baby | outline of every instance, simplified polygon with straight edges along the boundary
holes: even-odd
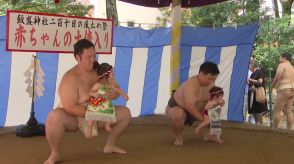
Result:
[[[210,125],[210,130],[209,134],[205,134],[204,139],[204,140],[209,141],[213,141],[222,145],[223,141],[220,137],[221,133],[220,122],[219,118],[220,114],[221,107],[224,105],[224,101],[223,99],[224,93],[222,89],[222,88],[215,86],[209,91],[210,95],[210,98],[206,105],[202,114],[204,120],[200,123],[198,125],[195,129],[195,133],[198,134],[201,129]]]
[[[105,128],[109,133],[111,130],[111,123],[112,123],[116,122],[115,111],[112,101],[107,98],[106,94],[110,92],[116,92],[121,95],[122,95],[127,102],[129,98],[127,94],[122,90],[119,87],[117,83],[114,79],[113,67],[107,63],[105,63],[99,64],[97,61],[94,65],[94,67],[97,73],[98,79],[97,83],[95,83],[91,89],[89,94],[90,94],[89,104],[87,107],[87,109],[85,117],[88,122],[88,127],[86,133],[86,137],[91,139],[94,123],[98,121],[102,121],[106,122],[105,127]]]

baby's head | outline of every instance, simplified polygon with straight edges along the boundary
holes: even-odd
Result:
[[[113,68],[110,64],[106,63],[98,64],[100,63],[96,62],[94,63],[94,67],[96,71],[97,75],[99,79],[99,80],[104,79],[113,78]]]
[[[222,101],[224,93],[222,88],[220,87],[214,86],[211,90],[210,88],[209,94],[210,92],[210,99],[213,100],[218,101]]]

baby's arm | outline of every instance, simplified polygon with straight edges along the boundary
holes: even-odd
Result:
[[[89,95],[94,97],[96,98],[100,97],[99,96],[98,92],[97,92],[101,85],[99,83],[95,83],[92,87],[90,91],[89,90]]]
[[[222,100],[221,101],[216,103],[218,105],[222,107],[225,105],[225,100],[224,99]]]
[[[129,98],[128,96],[118,85],[114,79],[112,82],[111,80],[111,85],[110,85],[112,90],[116,92],[120,95],[123,96],[123,97],[127,102]]]
[[[213,108],[213,106],[217,103],[215,101],[211,100],[207,102],[204,108],[205,109],[209,109]]]
[[[123,95],[123,97],[127,102],[129,98],[128,96],[122,89],[117,86],[113,86],[112,89],[116,92],[120,94],[122,97]]]

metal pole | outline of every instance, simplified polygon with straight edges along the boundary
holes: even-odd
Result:
[[[270,126],[273,127],[273,116],[272,101],[272,87],[271,76],[271,72],[272,68],[270,68],[269,71],[269,81],[270,79],[269,88],[269,95],[270,105],[269,103],[270,109]]]

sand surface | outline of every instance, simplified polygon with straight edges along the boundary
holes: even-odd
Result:
[[[67,164],[148,164],[215,164],[246,164],[250,163],[267,164],[294,164],[294,136],[272,132],[268,130],[251,130],[247,128],[239,129],[237,123],[233,128],[228,126],[224,126],[223,131],[223,137],[226,142],[222,145],[203,141],[200,136],[195,136],[192,127],[185,127],[184,134],[184,147],[172,147],[173,137],[170,129],[163,118],[153,117],[134,119],[132,124],[120,139],[118,145],[127,150],[129,154],[123,155],[115,154],[111,155],[104,154],[102,151],[108,133],[101,130],[99,136],[89,140],[84,137],[81,132],[71,133],[66,134],[61,150],[61,161],[58,163]],[[15,133],[11,133],[0,134],[0,164],[40,164],[47,158],[50,152],[45,136],[40,136],[29,138],[16,137]]]

